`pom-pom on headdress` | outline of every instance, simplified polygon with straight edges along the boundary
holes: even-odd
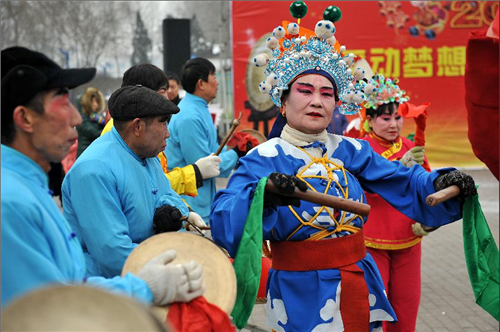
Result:
[[[281,97],[284,90],[288,89],[288,85],[299,75],[306,72],[325,72],[335,80],[338,97],[342,103],[339,111],[344,114],[355,114],[361,109],[360,105],[365,99],[361,84],[355,82],[364,78],[364,73],[355,71],[354,76],[351,68],[355,55],[351,53],[345,56],[346,46],[340,46],[334,35],[336,30],[333,23],[339,20],[341,16],[340,8],[330,5],[323,14],[324,19],[317,22],[314,31],[300,27],[298,23],[283,21],[282,26],[276,27],[273,31],[273,36],[267,39],[266,45],[272,52],[273,60],[265,52],[254,57],[254,65],[258,67],[265,67],[266,80],[259,84],[259,90],[263,93],[268,93],[275,105],[281,106]],[[295,1],[290,7],[291,15],[300,20],[307,12],[307,7],[302,1]]]
[[[366,98],[364,105],[365,108],[372,108],[374,109],[381,105],[393,102],[401,104],[407,102],[410,98],[406,96],[406,92],[397,85],[398,81],[397,79],[393,80],[389,78],[385,78],[383,75],[377,74],[366,82],[362,81],[357,84],[361,85]]]

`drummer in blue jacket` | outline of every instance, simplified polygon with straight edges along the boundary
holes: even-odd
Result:
[[[132,296],[144,302],[162,305],[174,302],[187,302],[203,293],[201,265],[194,262],[186,264],[169,264],[176,256],[176,250],[169,250],[151,260],[135,275],[129,274],[111,279],[100,277],[87,277],[82,250],[78,240],[51,197],[47,177],[51,162],[60,162],[67,154],[77,138],[76,126],[82,122],[81,116],[69,100],[69,90],[90,81],[95,76],[96,68],[74,69],[63,69],[43,54],[21,47],[12,47],[1,51],[2,96],[1,101],[2,116],[1,127],[1,301],[2,308],[18,297],[42,287],[55,284],[87,284]]]

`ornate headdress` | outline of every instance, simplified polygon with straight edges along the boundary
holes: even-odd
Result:
[[[355,114],[361,109],[360,105],[365,99],[361,84],[356,82],[364,78],[364,71],[360,69],[353,70],[349,67],[353,64],[355,55],[351,53],[345,56],[346,46],[340,46],[334,36],[336,29],[333,23],[339,20],[341,16],[340,10],[334,6],[329,6],[323,14],[324,20],[318,21],[313,31],[300,27],[298,23],[290,23],[284,20],[282,26],[276,27],[273,31],[273,36],[268,38],[266,42],[267,47],[271,49],[274,59],[270,59],[266,53],[259,54],[254,59],[254,64],[258,67],[266,67],[264,72],[268,78],[259,84],[259,90],[263,93],[268,93],[275,105],[281,106],[281,97],[284,90],[288,89],[288,86],[299,74],[321,72],[328,74],[335,81],[337,95],[341,102],[340,111],[344,114]],[[291,15],[300,20],[307,12],[307,8],[303,2],[297,1],[290,6]]]
[[[375,109],[380,105],[387,104],[394,102],[401,104],[407,102],[410,98],[406,96],[406,92],[397,85],[398,81],[397,79],[393,80],[389,78],[385,78],[383,75],[377,74],[366,82],[360,82],[366,98],[364,105],[366,109],[372,108]]]

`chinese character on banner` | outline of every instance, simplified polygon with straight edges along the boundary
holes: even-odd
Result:
[[[456,46],[452,47],[444,46],[437,49],[438,59],[437,63],[438,67],[438,76],[447,76],[451,77],[458,76],[464,76],[465,69],[466,51],[466,46]]]
[[[390,48],[371,48],[370,52],[371,54],[370,59],[370,63],[372,63],[372,68],[374,73],[378,73],[388,77],[396,78],[401,76],[400,71],[401,64],[400,57],[400,51],[399,49],[388,47]]]
[[[425,47],[417,48],[409,47],[403,50],[403,77],[410,78],[424,78],[433,76],[433,60],[432,49],[424,46]]]

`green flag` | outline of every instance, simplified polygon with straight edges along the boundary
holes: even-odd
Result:
[[[256,188],[251,206],[246,221],[242,237],[234,261],[233,266],[235,270],[237,281],[237,295],[235,305],[232,311],[231,315],[237,328],[242,329],[246,325],[254,307],[258,291],[260,280],[262,265],[262,244],[263,240],[262,227],[263,201],[267,177],[263,177],[259,182]]]
[[[498,322],[499,318],[499,252],[479,203],[478,195],[466,199],[463,209],[463,237],[465,258],[470,280],[477,304],[493,316]]]

